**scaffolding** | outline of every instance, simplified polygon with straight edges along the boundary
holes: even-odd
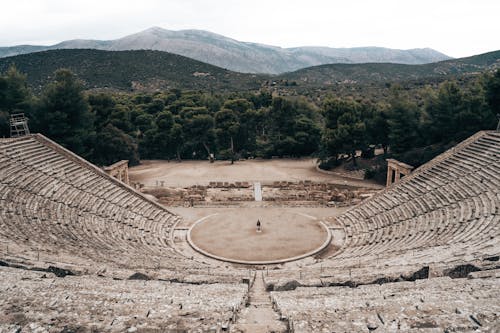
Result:
[[[27,135],[31,134],[30,133],[28,125],[28,118],[25,117],[24,113],[18,113],[16,114],[11,114],[10,121],[10,136],[13,137],[19,137]]]

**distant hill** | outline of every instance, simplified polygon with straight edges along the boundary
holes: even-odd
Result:
[[[53,50],[33,53],[4,58],[0,58],[0,72],[4,72],[12,64],[28,76],[28,83],[37,91],[50,80],[55,70],[62,68],[67,68],[74,72],[83,83],[87,89],[104,88],[123,90],[152,90],[173,88],[211,90],[236,90],[259,89],[262,79],[259,75],[236,73],[185,57],[165,52],[144,50],[118,52],[82,49],[69,49],[67,50]]]
[[[364,85],[411,81],[422,81],[430,79],[439,81],[462,75],[472,75],[500,67],[500,50],[471,57],[449,60],[431,64],[413,65],[382,63],[352,64],[337,64],[317,66],[279,75],[271,75],[240,73],[234,72],[185,57],[165,52],[144,50],[128,51],[107,51],[83,49],[65,49],[39,52],[4,58],[0,58],[0,72],[4,72],[11,64],[15,64],[20,71],[27,74],[29,83],[37,92],[50,79],[56,69],[69,68],[82,80],[88,89],[103,88],[122,90],[155,90],[172,88],[226,91],[254,90],[264,86],[286,84],[292,87],[297,86],[302,88],[317,87],[325,87],[338,84]]]
[[[337,63],[361,63],[382,62],[412,64],[423,64],[449,59],[451,58],[435,50],[426,48],[422,49],[401,50],[378,47],[339,48],[319,47],[307,47],[285,48],[255,43],[242,42],[217,34],[201,30],[189,30],[173,31],[155,27],[119,39],[106,41],[94,40],[71,40],[50,46],[24,46],[0,47],[0,57],[14,56],[39,51],[58,49],[96,49],[112,51],[135,50],[159,50],[181,55],[197,60],[234,71],[246,73],[262,73],[277,74],[317,65]]]
[[[465,74],[469,75],[500,68],[500,51],[496,51],[470,57],[448,60],[429,64],[413,65],[382,63],[348,64],[333,64],[310,67],[293,72],[280,75],[275,79],[290,81],[302,86],[321,86],[346,83],[354,84],[358,83],[363,84],[389,82],[396,82],[427,79],[434,78],[442,78],[444,79]]]

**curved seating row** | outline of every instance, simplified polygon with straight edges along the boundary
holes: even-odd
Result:
[[[280,292],[272,292],[272,298],[282,316],[288,318],[294,330],[298,332],[367,332],[371,331],[396,332],[457,332],[481,330],[487,332],[496,331],[500,324],[500,302],[500,279],[452,279],[447,276],[428,280],[418,280],[414,282],[402,282],[379,285],[366,285],[355,288],[344,287],[298,288],[292,291]]]
[[[196,285],[158,281],[115,280],[94,276],[67,276],[63,279],[56,277],[49,273],[30,271],[0,267],[0,295],[0,332],[15,332],[107,332],[219,332],[228,327],[235,317],[235,313],[244,305],[247,294],[247,286],[243,284],[222,284]],[[18,318],[22,309],[22,321]]]
[[[335,218],[334,223],[344,227],[345,241],[340,250],[301,269],[293,268],[272,271],[270,280],[276,281],[313,279],[312,285],[324,285],[324,281],[333,277],[336,282],[355,280],[371,280],[388,275],[395,276],[417,270],[425,266],[450,266],[500,255],[500,132],[487,131],[481,132],[422,166],[413,173]]]
[[[150,201],[129,187],[102,172],[94,166],[38,134],[21,138],[0,140],[0,234],[1,250],[6,251],[9,245],[18,249],[17,254],[33,259],[36,253],[37,260],[41,256],[56,261],[62,258],[75,264],[82,263],[103,263],[132,269],[143,268],[152,268],[161,265],[166,268],[174,266],[178,269],[200,265],[174,251],[170,238],[170,231],[179,218],[154,202]]]
[[[337,217],[337,221],[344,225],[347,234],[345,243],[340,253],[335,255],[331,260],[356,259],[371,261],[374,257],[387,258],[418,252],[424,252],[435,247],[427,259],[431,263],[435,254],[447,247],[453,248],[457,245],[472,252],[480,253],[484,250],[485,255],[500,254],[500,151],[500,132],[482,132],[474,140],[458,146],[445,154],[446,158],[438,157],[396,184]],[[494,250],[490,248],[491,240],[495,240],[496,246]]]

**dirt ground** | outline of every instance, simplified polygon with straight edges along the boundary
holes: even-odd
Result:
[[[206,161],[194,161],[170,162],[162,160],[147,160],[141,161],[141,165],[129,168],[130,181],[142,183],[146,186],[156,186],[158,182],[163,181],[166,187],[184,187],[196,185],[207,185],[212,181],[235,182],[250,182],[297,181],[306,180],[335,183],[346,185],[372,187],[373,183],[368,181],[356,180],[321,173],[316,170],[316,159],[278,159],[264,160],[256,159],[235,162],[232,166],[229,161],[217,161],[213,163]]]
[[[206,223],[200,224],[201,229],[194,228],[191,235],[197,245],[208,252],[224,257],[238,260],[265,261],[288,258],[305,253],[320,246],[326,237],[323,230],[317,231],[317,223],[327,217],[339,215],[348,209],[347,207],[338,208],[316,207],[270,207],[247,206],[243,207],[224,207],[198,208],[176,207],[168,209],[183,218],[181,223],[176,226],[182,228],[189,228],[198,220],[206,218]],[[263,228],[263,233],[257,235],[255,231],[257,218],[261,220]]]
[[[181,229],[190,228],[197,220],[204,219],[200,224],[193,228],[191,235],[193,242],[202,249],[215,255],[236,260],[257,261],[271,261],[294,257],[307,253],[320,247],[327,238],[327,232],[318,224],[322,219],[340,214],[348,208],[318,207],[295,207],[269,206],[267,202],[246,201],[230,206],[208,207],[167,207],[170,211],[182,217],[181,222],[175,227]],[[161,180],[164,187],[186,187],[196,185],[207,185],[211,182],[258,182],[291,181],[295,182],[307,180],[321,182],[364,187],[375,187],[372,183],[344,178],[316,171],[315,159],[274,159],[272,160],[256,160],[238,161],[233,166],[229,162],[219,161],[212,164],[206,161],[185,161],[179,162],[155,161],[143,161],[141,165],[129,169],[129,176],[132,182],[139,182],[147,186],[154,187]],[[263,228],[261,233],[256,232],[257,219],[261,220]]]
[[[320,247],[326,241],[328,233],[319,223],[317,219],[307,214],[283,209],[257,208],[235,208],[210,214],[192,228],[191,233],[192,241],[199,247],[211,254],[236,260],[255,261],[267,261],[284,259],[301,255],[312,251]],[[257,232],[256,227],[257,220],[261,221],[261,232]]]
[[[245,207],[198,207],[194,208],[190,207],[167,207],[169,211],[182,217],[182,222],[177,225],[177,227],[184,228],[188,228],[192,226],[194,222],[204,217],[214,214],[219,214],[224,215],[228,212],[237,210],[242,215],[249,211],[256,210],[254,211],[259,211],[259,214],[266,214],[265,212],[269,212],[270,216],[283,211],[291,212],[295,214],[302,214],[316,218],[320,220],[327,217],[336,216],[346,211],[350,207],[287,207],[283,208],[279,207],[264,207],[245,205]]]

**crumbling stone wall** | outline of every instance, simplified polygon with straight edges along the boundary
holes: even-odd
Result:
[[[284,203],[294,205],[299,205],[304,204],[318,206],[328,205],[341,206],[347,206],[359,203],[365,198],[372,196],[377,190],[357,188],[351,188],[334,184],[315,182],[307,181],[291,182],[283,181],[268,183],[262,183],[263,201],[277,204]],[[181,188],[172,188],[159,185],[155,187],[145,188],[141,190],[158,198],[163,204],[183,206],[201,204],[229,204],[254,201],[254,194],[253,183],[245,182],[211,182],[207,185],[197,185]]]

